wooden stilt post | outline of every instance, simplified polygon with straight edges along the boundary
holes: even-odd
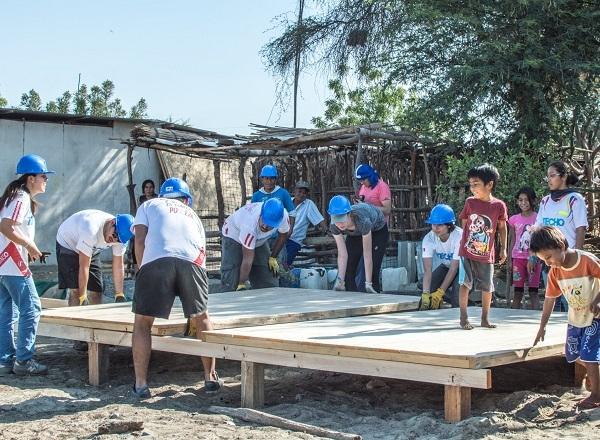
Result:
[[[132,163],[132,159],[133,147],[129,145],[127,148],[127,166],[128,182],[127,189],[129,194],[130,206],[130,214],[135,216],[137,209],[137,205],[135,195],[135,188],[136,184],[133,181]]]
[[[247,193],[245,174],[245,168],[247,157],[240,157],[239,161],[238,174],[239,182],[240,180],[241,198],[240,207],[246,205]]]
[[[451,422],[458,422],[470,416],[471,410],[471,388],[451,385],[445,385],[444,401],[445,411],[445,420]]]
[[[88,358],[89,380],[90,384],[94,386],[98,386],[107,381],[108,377],[109,362],[108,345],[94,342],[88,342]]]
[[[241,406],[248,408],[259,408],[264,406],[264,365],[252,362],[242,361],[241,364]]]
[[[218,213],[218,226],[220,230],[223,225],[225,218],[225,210],[221,177],[220,160],[213,160],[214,175],[215,183],[215,187],[217,199]]]

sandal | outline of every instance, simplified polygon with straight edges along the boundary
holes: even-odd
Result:
[[[151,397],[151,393],[149,389],[148,385],[145,385],[140,388],[136,388],[135,383],[134,384],[132,388],[133,393],[139,398],[142,399],[147,399]]]
[[[215,370],[214,374],[215,380],[205,380],[205,392],[211,394],[216,393],[220,391],[224,385],[224,384],[223,380],[219,378],[218,374]]]
[[[600,402],[594,402],[589,400],[589,398],[587,398],[577,403],[576,407],[581,410],[585,410],[592,409],[600,408]]]

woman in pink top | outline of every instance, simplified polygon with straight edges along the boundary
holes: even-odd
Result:
[[[531,305],[531,309],[536,310],[539,308],[539,302],[538,291],[540,282],[541,268],[541,263],[537,257],[529,255],[529,248],[531,233],[536,221],[537,214],[534,210],[534,206],[536,197],[534,190],[529,187],[523,187],[518,191],[516,200],[521,213],[511,216],[508,221],[509,227],[509,243],[508,248],[512,250],[511,254],[512,264],[512,272],[514,295],[511,308],[521,308],[521,303],[523,298],[525,282],[527,281],[528,288]]]
[[[361,186],[358,192],[358,199],[363,202],[374,206],[382,211],[385,219],[388,225],[391,212],[391,192],[388,184],[381,179],[380,179],[378,174],[369,164],[361,164],[356,169],[355,174],[355,178],[361,182]]]

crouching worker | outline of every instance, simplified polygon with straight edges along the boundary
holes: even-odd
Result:
[[[119,214],[115,216],[99,210],[90,209],[77,212],[66,219],[60,226],[57,233],[56,244],[59,284],[59,289],[69,289],[68,306],[77,306],[89,304],[100,304],[102,300],[102,293],[104,289],[100,261],[100,252],[108,247],[112,248],[112,269],[115,297],[115,302],[124,302],[124,264],[123,257],[126,251],[128,242],[133,235],[131,228],[134,218],[128,214]]]
[[[454,307],[459,307],[459,279],[458,275],[460,258],[459,254],[462,229],[455,225],[456,218],[454,212],[450,206],[443,204],[437,204],[431,211],[426,223],[431,224],[431,230],[424,238],[422,242],[422,253],[424,273],[423,278],[423,290],[419,310],[439,309],[444,299]],[[434,263],[438,264],[433,268]]]
[[[176,296],[180,298],[185,317],[194,320],[194,326],[201,331],[213,329],[208,313],[208,278],[205,266],[206,245],[204,228],[200,220],[191,207],[192,199],[188,186],[182,179],[170,178],[164,182],[160,189],[159,198],[148,200],[138,208],[134,222],[135,236],[135,251],[140,267],[136,280],[133,309],[135,316],[132,346],[135,374],[134,393],[141,398],[149,398],[151,394],[147,382],[147,375],[151,352],[151,328],[156,318],[168,319]],[[205,391],[211,393],[219,391],[223,384],[215,371],[215,358],[201,357],[205,379]]]
[[[378,293],[380,289],[379,275],[388,240],[388,229],[382,211],[371,205],[364,203],[352,205],[346,197],[341,195],[336,195],[330,200],[328,211],[331,217],[330,230],[335,240],[337,249],[338,276],[334,286],[334,290],[341,291],[364,291],[368,293]],[[364,267],[365,279],[364,286],[357,286],[355,279],[360,261],[364,261]]]
[[[540,327],[534,342],[534,346],[539,342],[544,340],[546,326],[553,310],[556,299],[563,295],[569,304],[565,356],[567,361],[571,363],[580,359],[585,365],[591,393],[588,397],[580,401],[577,406],[581,409],[600,408],[600,373],[599,369],[600,355],[600,260],[592,254],[578,249],[569,248],[565,235],[557,227],[545,226],[532,232],[529,250],[546,263],[550,268]]]
[[[226,219],[222,229],[221,283],[223,291],[246,290],[248,280],[254,289],[258,288],[277,287],[278,283],[279,265],[277,256],[286,242],[290,226],[288,214],[279,199],[272,198],[263,202],[247,204],[236,211]],[[273,234],[274,229],[279,233],[272,249],[269,248],[268,240]]]

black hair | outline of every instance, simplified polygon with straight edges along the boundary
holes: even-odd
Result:
[[[24,191],[30,193],[26,185],[29,176],[36,176],[36,174],[25,174],[17,179],[10,182],[5,189],[4,192],[0,198],[0,209],[1,209],[9,205],[17,196],[19,191]],[[30,207],[32,214],[35,214],[38,205],[37,202],[30,198],[31,203]]]
[[[534,206],[537,198],[534,189],[528,186],[525,186],[520,188],[518,192],[516,193],[515,198],[517,201],[521,194],[525,194],[527,196],[530,206],[531,209],[534,210]]]
[[[530,238],[529,250],[534,253],[537,253],[544,250],[552,250],[556,249],[565,250],[568,248],[568,242],[561,230],[553,226],[543,226],[534,228]]]
[[[453,223],[448,223],[444,224],[448,227],[448,233],[449,233],[453,232],[456,227],[457,226]]]
[[[143,191],[147,183],[148,185],[148,183],[152,184],[153,187],[156,188],[156,186],[153,180],[151,179],[147,179],[143,181],[142,186],[142,191]]]
[[[482,180],[484,184],[488,184],[489,182],[493,182],[492,190],[496,187],[498,180],[499,182],[500,177],[499,173],[496,167],[488,163],[483,164],[478,166],[473,167],[468,171],[467,176],[468,179],[473,178],[478,178]]]
[[[567,175],[566,182],[566,186],[574,186],[578,184],[579,180],[579,176],[575,173],[569,170],[565,162],[561,161],[554,161],[548,166],[554,168],[561,177]]]

